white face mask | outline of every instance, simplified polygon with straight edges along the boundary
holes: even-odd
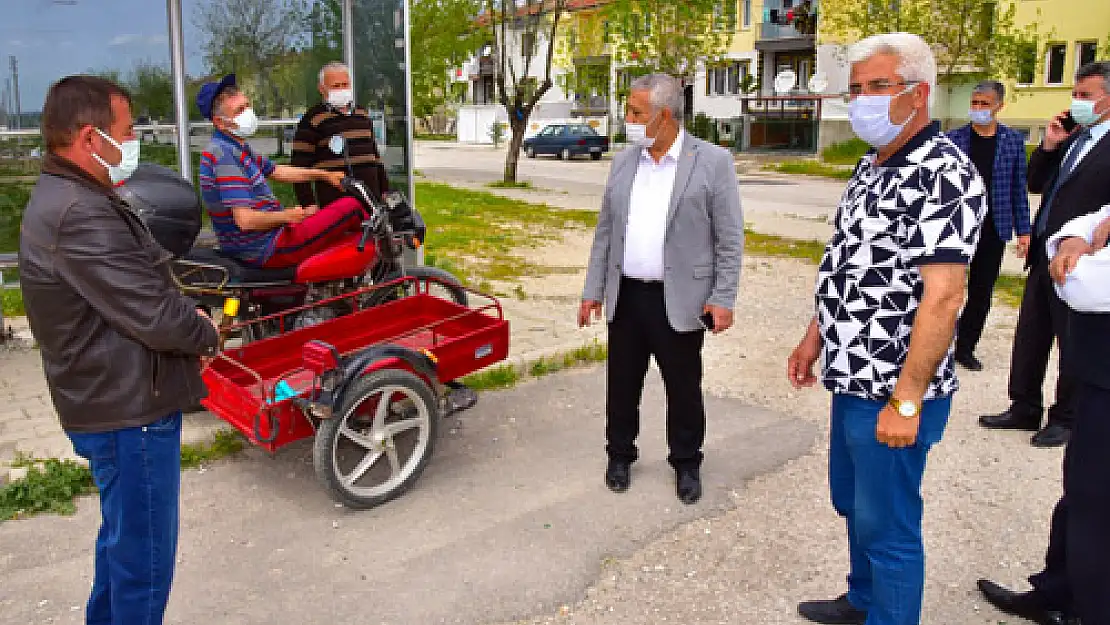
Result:
[[[993,119],[993,113],[988,109],[973,109],[969,111],[969,119],[974,124],[984,126],[990,124]]]
[[[655,137],[647,137],[647,126],[651,124],[655,120],[659,113],[652,117],[647,124],[626,123],[626,137],[628,142],[633,145],[646,149],[652,147],[655,141]]]
[[[140,155],[140,141],[136,139],[125,141],[121,144],[116,141],[105,132],[97,128],[97,132],[121,152],[121,159],[118,165],[110,165],[99,155],[94,153],[93,158],[100,164],[107,169],[112,185],[118,184],[130,178],[138,167]]]
[[[353,104],[353,91],[350,89],[335,89],[328,92],[327,102],[332,106],[338,108],[344,108]]]
[[[860,95],[851,101],[849,111],[851,127],[860,139],[877,148],[884,147],[894,141],[901,133],[904,128],[913,118],[916,111],[900,124],[894,124],[890,119],[890,105],[895,96],[889,95]],[[905,89],[897,95],[905,94],[910,89]]]
[[[258,127],[258,119],[252,108],[248,108],[231,120],[236,126],[235,128],[229,131],[241,138],[247,138],[254,135],[257,131]]]

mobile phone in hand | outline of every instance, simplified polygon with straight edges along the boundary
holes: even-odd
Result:
[[[713,316],[711,312],[707,312],[699,317],[699,319],[704,328],[711,331],[714,330],[715,325]]]
[[[1060,120],[1063,127],[1066,132],[1071,133],[1075,129],[1078,124],[1069,111],[1065,113],[1064,117]]]

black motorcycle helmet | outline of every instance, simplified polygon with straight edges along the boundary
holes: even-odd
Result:
[[[140,217],[147,225],[158,243],[177,258],[191,250],[201,229],[203,208],[194,186],[174,170],[151,163],[142,163],[126,182],[116,189],[117,193]]]

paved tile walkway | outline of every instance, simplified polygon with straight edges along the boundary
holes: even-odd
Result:
[[[33,346],[23,317],[4,320],[15,330],[15,343],[0,347],[0,480],[7,478],[7,466],[19,452],[39,457],[75,458],[70,442],[61,429],[51,402],[42,371],[39,353]],[[567,300],[555,305],[547,299],[520,300],[507,297],[500,299],[511,328],[511,344],[510,362],[517,364],[529,362],[542,356],[567,351],[603,336],[603,328],[596,326],[583,331],[573,326],[576,304]],[[209,441],[225,424],[208,412],[187,414],[183,434],[183,441],[194,444]]]

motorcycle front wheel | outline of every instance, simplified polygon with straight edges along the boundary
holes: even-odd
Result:
[[[450,273],[437,267],[418,265],[405,268],[405,276],[417,279],[414,281],[407,281],[394,285],[376,289],[366,294],[362,300],[362,308],[368,308],[410,296],[417,292],[424,292],[453,302],[462,306],[468,306],[468,297],[459,280]]]

